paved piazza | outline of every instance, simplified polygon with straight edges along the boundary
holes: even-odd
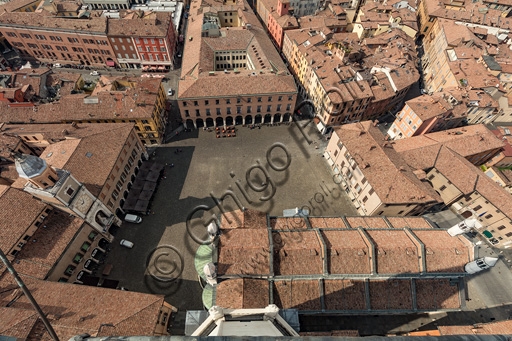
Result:
[[[165,178],[161,180],[151,206],[152,213],[144,217],[141,224],[124,223],[118,231],[111,251],[106,262],[114,265],[109,278],[120,280],[120,284],[131,290],[166,295],[166,300],[181,311],[188,309],[202,309],[201,296],[202,292],[194,266],[194,255],[199,245],[187,232],[186,221],[188,214],[199,205],[215,206],[210,194],[220,199],[230,188],[244,207],[265,211],[273,215],[282,215],[284,209],[308,206],[312,215],[357,215],[350,200],[333,181],[331,171],[322,155],[327,141],[312,129],[303,129],[312,143],[308,144],[297,125],[256,128],[237,126],[236,137],[217,138],[215,133],[202,130],[182,133],[169,139],[168,143],[151,151],[151,159],[166,164]],[[289,166],[284,170],[277,171],[271,168],[267,159],[267,152],[276,141],[282,143],[290,158]],[[160,261],[165,273],[159,282],[150,275],[154,269],[146,267],[150,258],[161,254]],[[269,157],[275,168],[284,168],[287,157],[282,147],[275,147]],[[205,235],[205,228],[199,222],[202,213],[197,213],[190,231],[201,238]],[[229,197],[222,203],[227,211],[238,208],[236,202]],[[130,250],[120,246],[119,241],[124,238],[134,242],[135,246]],[[256,192],[247,185],[246,172],[252,168],[248,178],[255,188],[267,187],[262,192]],[[237,185],[236,180],[251,202],[246,199]],[[259,161],[267,175],[257,167]],[[271,197],[270,201],[261,201],[262,197]],[[272,186],[276,190],[272,196]],[[211,212],[218,214],[218,209]]]

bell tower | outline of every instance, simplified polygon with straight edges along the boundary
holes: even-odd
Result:
[[[36,156],[32,155],[17,153],[13,153],[16,169],[20,177],[27,179],[32,184],[42,189],[45,189],[54,186],[58,179],[57,172],[51,167],[47,165],[46,161]]]
[[[108,234],[107,238],[114,239],[111,235],[107,233],[112,224],[117,221],[113,213],[95,196],[88,190],[86,186],[73,177],[69,171],[49,166],[46,161],[36,156],[17,153],[12,153],[19,176],[28,180],[24,187],[25,191],[63,211],[83,219],[102,234]]]

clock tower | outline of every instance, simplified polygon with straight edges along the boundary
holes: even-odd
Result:
[[[46,161],[36,156],[18,153],[14,153],[13,156],[19,176],[28,180],[23,189],[34,196],[62,210],[85,220],[93,227],[112,241],[113,237],[108,232],[109,228],[118,220],[110,210],[81,183],[73,177],[69,171],[52,167],[47,165]]]

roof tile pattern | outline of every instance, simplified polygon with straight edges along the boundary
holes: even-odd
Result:
[[[404,231],[365,230],[366,232],[374,243],[375,244],[377,259],[377,272],[381,274],[390,273],[418,273],[419,269],[418,254],[419,252],[416,246],[406,234]]]
[[[269,241],[267,229],[231,229],[224,230],[220,237],[218,248],[218,271],[219,275],[239,274],[243,273],[260,274],[269,274],[270,270],[269,257]]]
[[[292,308],[302,310],[321,310],[320,294],[319,289],[319,284],[318,280],[296,280],[292,281],[278,281],[274,282],[274,301],[277,306],[282,309],[290,309]]]
[[[374,310],[391,310],[412,309],[412,298],[411,281],[409,280],[392,279],[388,280],[369,280],[370,299],[371,309]]]
[[[325,280],[324,283],[325,304],[327,310],[366,310],[365,287],[364,281],[348,280]]]
[[[29,227],[33,224],[43,211],[46,206],[43,202],[34,198],[29,194],[21,190],[10,188],[5,188],[6,186],[0,185],[0,207],[3,207],[0,211],[0,248],[7,252],[18,243],[18,240],[23,237]],[[1,189],[6,189],[3,193]]]
[[[328,272],[331,274],[352,274],[357,273],[361,274],[366,273],[370,273],[369,249],[358,231],[344,230],[346,231],[321,231],[322,237],[323,237],[327,247],[328,261]]]
[[[316,231],[305,231],[301,232],[273,232],[274,254],[274,275],[322,274],[323,273],[322,252],[322,246],[318,238]]]
[[[427,272],[448,272],[452,273],[459,272],[464,272],[464,265],[471,261],[468,251],[467,246],[458,238],[451,237],[448,233],[435,233],[435,229],[431,231],[414,231],[414,234],[422,241],[425,246],[426,254],[426,260]]]

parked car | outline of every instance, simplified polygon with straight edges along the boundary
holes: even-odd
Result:
[[[130,249],[133,248],[134,245],[133,242],[123,239],[120,241],[120,245]]]
[[[132,214],[126,214],[125,218],[123,219],[127,222],[134,223],[141,223],[142,221],[142,217]]]
[[[182,54],[178,54],[177,56],[178,58],[182,58]]]
[[[171,89],[168,89],[167,95],[170,96],[172,96],[174,92],[173,93],[173,89],[169,88]]]
[[[98,71],[94,70],[96,71],[92,71],[90,74],[90,75],[95,76],[96,76],[100,75]]]
[[[56,68],[60,68],[63,66],[59,63],[55,63],[54,66]]]

